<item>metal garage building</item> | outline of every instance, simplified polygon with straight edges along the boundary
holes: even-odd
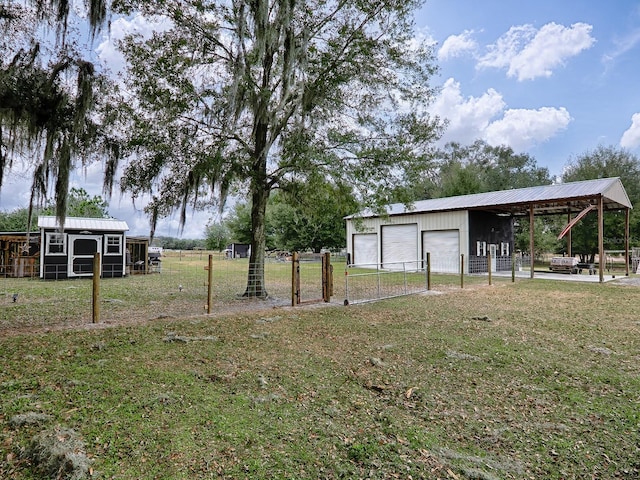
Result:
[[[486,257],[489,252],[493,258],[502,256],[510,257],[513,250],[513,223],[515,218],[530,218],[530,248],[533,252],[533,219],[535,215],[566,215],[568,223],[568,243],[570,252],[570,229],[572,221],[592,210],[596,211],[599,217],[598,235],[600,258],[603,258],[602,220],[605,211],[626,211],[625,248],[629,252],[629,212],[632,207],[621,180],[617,177],[593,180],[418,201],[408,208],[403,204],[390,204],[382,215],[368,210],[347,217],[347,250],[351,264],[368,264],[392,269],[401,262],[419,262],[424,260],[428,251],[431,255],[431,270],[437,272],[458,273],[460,268],[460,254],[465,254],[465,259],[472,257]],[[602,261],[600,268],[601,281],[603,277]],[[464,270],[469,271],[468,262]]]

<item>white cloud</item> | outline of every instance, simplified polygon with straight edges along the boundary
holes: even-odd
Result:
[[[554,69],[564,64],[567,59],[577,55],[584,50],[588,49],[594,44],[595,40],[591,35],[592,26],[584,23],[576,23],[568,27],[551,22],[536,30],[532,25],[525,25],[513,27],[494,44],[488,47],[488,53],[481,57],[477,65],[478,68],[507,68],[507,76],[516,77],[520,81],[552,76]]]
[[[624,148],[634,149],[640,146],[640,113],[635,113],[632,117],[632,124],[629,129],[624,132],[620,141],[620,146]]]
[[[489,45],[487,54],[480,58],[477,67],[480,68],[508,68],[511,62],[531,39],[535,36],[535,28],[530,25],[519,26],[511,27],[508,32],[501,36],[494,45]]]
[[[504,112],[503,118],[491,123],[485,131],[485,140],[492,145],[509,145],[516,151],[524,151],[551,138],[561,131],[565,130],[572,119],[568,111],[564,108],[543,107],[536,110],[522,109],[510,109]]]
[[[438,97],[429,109],[430,113],[448,120],[448,126],[441,140],[444,143],[452,141],[467,144],[481,138],[493,145],[508,145],[517,151],[523,151],[539,143],[546,141],[567,127],[572,119],[565,108],[542,107],[536,110],[528,109],[508,109],[502,95],[494,89],[489,89],[479,97],[462,97],[460,83],[451,78],[444,84]]]
[[[449,36],[443,43],[438,52],[438,59],[442,61],[461,56],[468,52],[475,52],[477,48],[477,43],[472,37],[473,31],[465,30],[462,34]]]
[[[446,141],[455,141],[463,143],[472,142],[478,138],[480,132],[484,132],[492,120],[502,112],[506,106],[500,94],[491,88],[480,97],[473,97],[463,98],[459,82],[456,82],[453,78],[449,78],[443,86],[435,102],[430,106],[429,111],[434,114],[448,120],[448,125],[442,140]]]

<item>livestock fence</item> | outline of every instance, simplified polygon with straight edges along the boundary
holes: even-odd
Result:
[[[102,278],[98,275],[82,278],[42,280],[36,275],[19,277],[0,276],[0,330],[10,328],[45,328],[93,323],[121,323],[201,316],[205,314],[219,314],[240,312],[259,309],[269,311],[275,307],[299,305],[330,300],[333,284],[330,280],[331,264],[327,255],[301,254],[267,256],[263,265],[252,265],[247,258],[227,258],[224,254],[198,251],[171,251],[165,250],[159,262],[145,273],[132,272],[123,278]],[[335,257],[337,262],[344,261],[342,257]],[[260,292],[250,290],[260,288]]]
[[[428,252],[424,260],[400,262],[385,262],[378,264],[355,264],[345,265],[345,305],[372,301],[399,296],[420,293],[432,290],[447,290],[453,288],[463,288],[467,285],[488,284],[499,282],[514,281],[518,278],[529,278],[530,257],[521,255],[513,256],[481,256],[449,255],[433,256]]]
[[[348,264],[344,256],[301,254],[267,256],[264,265],[254,266],[245,258],[227,258],[222,254],[194,251],[165,251],[160,262],[145,274],[132,274],[119,278],[87,278],[56,280],[41,280],[37,277],[0,277],[0,330],[10,328],[45,328],[86,324],[96,321],[107,323],[145,322],[165,318],[197,317],[206,314],[240,313],[249,310],[272,311],[274,307],[305,305],[312,302],[328,302],[347,305],[433,290],[448,291],[478,285],[512,282],[530,278],[530,259],[526,256],[497,257],[427,256],[426,260],[364,265]],[[248,288],[264,288],[258,299]],[[536,269],[548,270],[548,265],[536,262]],[[261,285],[253,280],[262,276],[264,281]]]

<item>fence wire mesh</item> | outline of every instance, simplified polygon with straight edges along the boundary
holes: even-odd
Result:
[[[209,254],[205,252],[187,252],[165,251],[161,259],[146,275],[135,271],[123,278],[102,278],[100,282],[100,321],[107,323],[145,321],[153,319],[204,315],[208,310],[208,285],[211,278],[212,297],[211,314],[245,311],[292,305],[292,261],[284,257],[267,257],[264,264],[264,297],[259,299],[247,294],[248,285],[255,285],[261,274],[262,266],[250,265],[247,258],[227,259],[224,255],[213,254],[211,275],[209,275]],[[86,324],[92,321],[92,282],[90,277],[59,280],[42,280],[38,277],[20,277],[0,276],[0,328],[43,328]],[[320,260],[309,256],[300,262],[300,291],[303,302],[322,299],[322,268]]]
[[[257,299],[247,292],[247,285],[256,285],[255,279],[260,278],[262,266],[256,268],[245,258],[231,259],[213,253],[209,271],[209,252],[179,252],[165,251],[161,260],[146,275],[133,271],[124,278],[101,278],[99,297],[101,322],[121,323],[203,315],[210,310],[213,314],[230,313],[292,305],[294,296],[292,262],[289,257],[267,257],[264,266],[264,297]],[[434,290],[445,290],[531,278],[531,257],[518,255],[513,257],[489,257],[431,258],[431,265],[421,261],[360,265],[347,265],[343,257],[332,257],[334,302],[351,304],[423,292],[430,288]],[[92,321],[92,282],[90,277],[60,280],[40,280],[38,276],[26,276],[34,270],[9,270],[6,266],[0,277],[0,330],[12,328],[44,328],[86,324]],[[323,269],[320,256],[302,255],[299,264],[299,303],[319,301],[323,298]],[[536,271],[548,269],[548,265],[536,262]],[[209,280],[211,280],[211,305],[209,305]],[[16,278],[17,271],[25,276]]]

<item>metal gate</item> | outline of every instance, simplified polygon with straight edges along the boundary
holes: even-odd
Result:
[[[345,272],[345,305],[372,301],[423,292],[428,290],[428,272],[426,260],[399,262],[392,264],[355,264],[347,265]]]

